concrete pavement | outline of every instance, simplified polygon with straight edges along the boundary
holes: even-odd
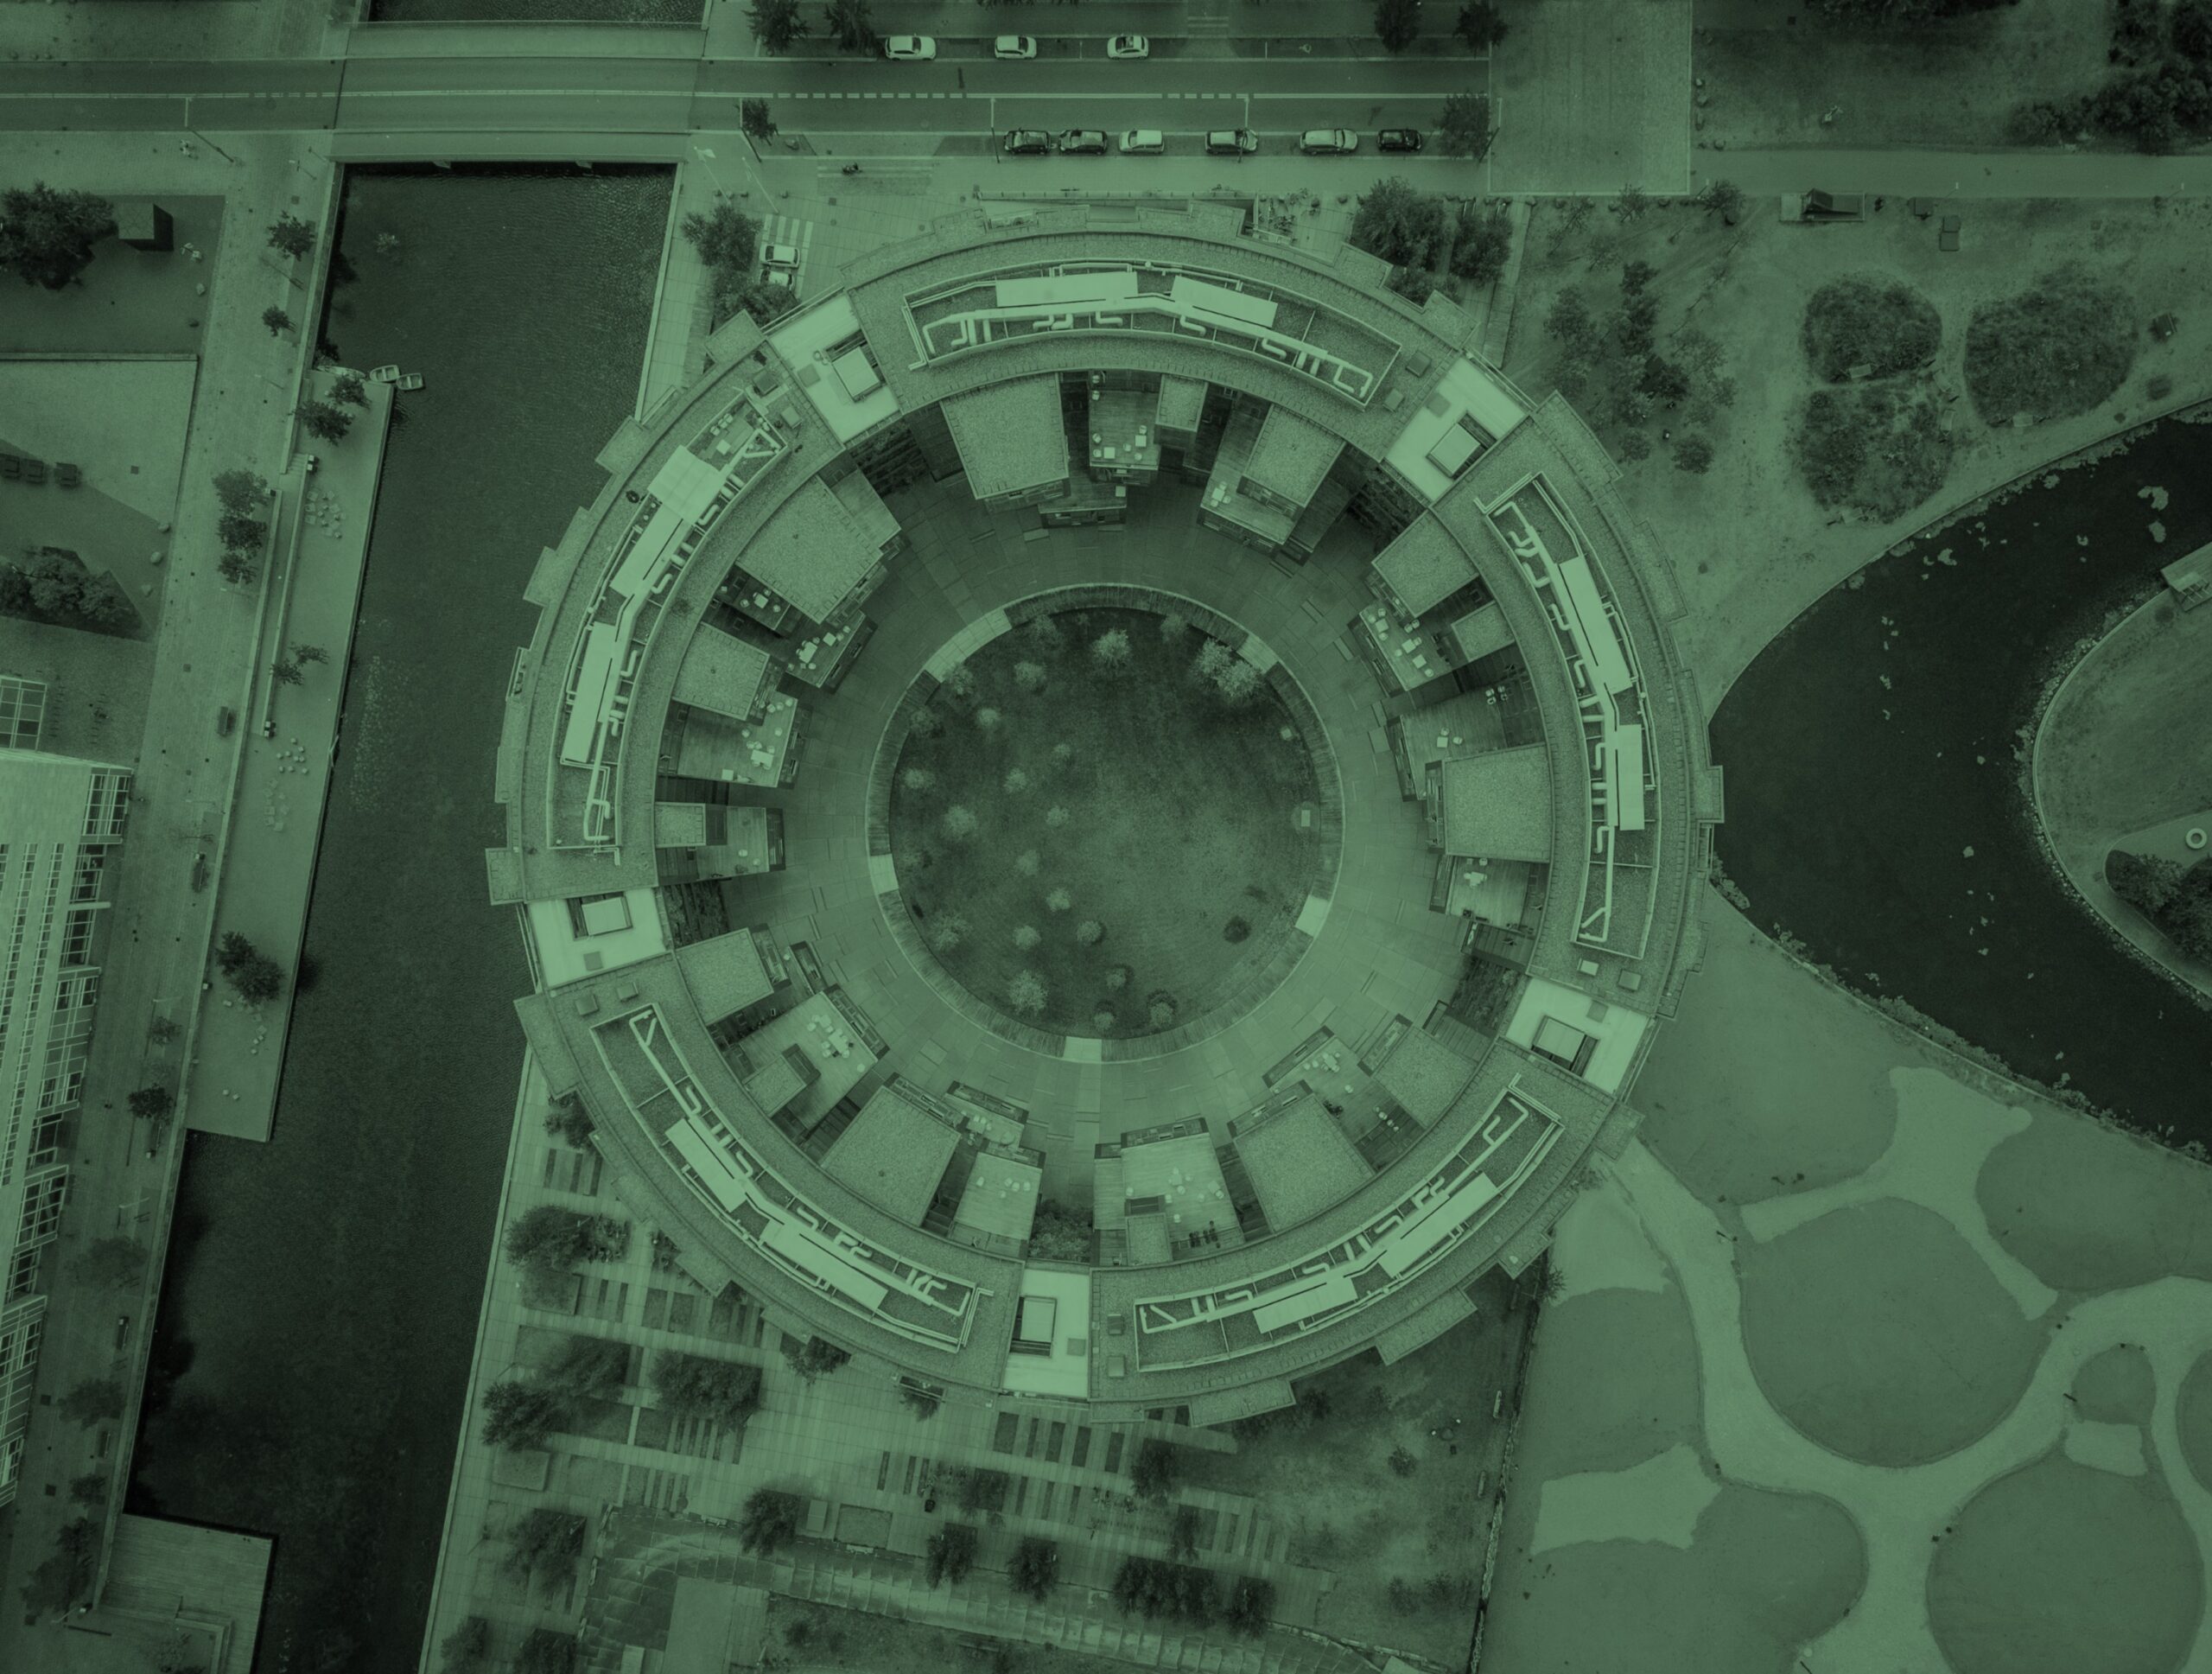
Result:
[[[1693,156],[1694,183],[1699,188],[1714,180],[1732,181],[1756,200],[1817,188],[1836,193],[1882,194],[1893,200],[1885,213],[1902,211],[1902,198],[1921,196],[1986,199],[2085,198],[2133,199],[2212,194],[2212,155],[2151,156],[2128,153],[2025,149],[1986,152],[1926,150],[1840,150],[1807,147],[1742,151],[1700,149]],[[1778,213],[1778,207],[1747,206],[1746,213]]]

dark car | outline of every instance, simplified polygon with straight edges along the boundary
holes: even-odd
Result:
[[[1006,131],[1001,149],[1008,155],[1043,155],[1050,153],[1052,149],[1051,136],[1045,130],[1016,129]]]
[[[1071,130],[1062,132],[1058,137],[1058,150],[1065,154],[1103,155],[1109,150],[1108,135],[1103,130]]]
[[[1416,153],[1422,150],[1424,142],[1421,130],[1404,128],[1381,130],[1376,136],[1378,150],[1384,152]]]

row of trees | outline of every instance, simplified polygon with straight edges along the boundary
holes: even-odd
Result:
[[[1656,271],[1643,261],[1631,261],[1622,268],[1619,302],[1604,320],[1595,315],[1580,290],[1571,287],[1560,292],[1546,320],[1545,331],[1559,345],[1558,388],[1614,433],[1611,439],[1624,459],[1642,459],[1651,452],[1651,440],[1643,430],[1657,408],[1681,409],[1685,426],[1708,428],[1736,398],[1735,382],[1722,370],[1719,344],[1701,330],[1688,327],[1674,334],[1672,359],[1659,352],[1656,334],[1659,302],[1649,288]],[[1713,453],[1709,440],[1694,430],[1675,442],[1675,460],[1678,468],[1697,474],[1710,468]]]
[[[2130,142],[2145,154],[2170,153],[2186,139],[2212,135],[2212,0],[2179,0],[2167,11],[2152,0],[2115,0],[2112,60],[2124,67],[2094,92],[2070,99],[2029,100],[2014,108],[2011,119],[2012,137],[2024,144],[2060,143],[2096,131]]]
[[[812,35],[812,28],[803,11],[800,0],[753,0],[747,11],[747,21],[757,43],[767,53],[780,53]],[[874,54],[880,50],[883,37],[874,29],[869,0],[828,0],[823,16],[825,37],[838,50],[858,54]]]
[[[285,976],[282,967],[258,950],[244,934],[228,930],[219,939],[215,964],[240,999],[252,1005],[273,999],[282,990]]]
[[[1166,1616],[1201,1628],[1218,1621],[1235,1631],[1254,1636],[1263,1633],[1272,1619],[1274,1600],[1274,1583],[1259,1577],[1238,1577],[1230,1582],[1225,1597],[1216,1574],[1197,1567],[1133,1554],[1123,1560],[1114,1577],[1110,1593],[1118,1607],[1151,1618]]]
[[[1470,51],[1481,52],[1505,39],[1510,29],[1494,0],[1468,0],[1459,8],[1452,33]],[[1373,15],[1373,30],[1387,50],[1395,54],[1413,44],[1420,35],[1421,0],[1376,0]]]
[[[26,546],[21,563],[0,560],[0,614],[44,617],[61,625],[109,631],[127,629],[137,623],[139,614],[129,595],[111,572],[89,570],[75,551],[48,545]]]
[[[1383,180],[1358,200],[1349,241],[1394,265],[1390,286],[1416,302],[1425,301],[1442,273],[1475,285],[1488,285],[1503,271],[1511,249],[1511,220],[1503,207],[1485,208],[1470,200],[1450,204],[1441,196],[1418,191],[1402,176]]]
[[[709,269],[711,281],[712,319],[717,328],[741,308],[764,328],[796,306],[798,298],[790,286],[754,278],[752,267],[758,249],[759,223],[728,199],[719,199],[709,211],[688,213],[680,226]],[[760,121],[766,121],[762,105]]]
[[[2107,856],[2107,880],[2120,898],[2140,912],[2184,953],[2198,960],[2212,962],[2212,858],[2202,859],[2187,869],[2168,859],[2115,850]]]

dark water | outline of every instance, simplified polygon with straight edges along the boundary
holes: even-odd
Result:
[[[348,183],[340,247],[357,277],[335,295],[324,329],[348,365],[397,361],[429,377],[390,439],[307,933],[319,975],[296,1002],[272,1143],[194,1139],[156,1343],[156,1364],[175,1376],[168,1401],[143,1426],[131,1507],[276,1534],[277,1542],[257,1670],[408,1671],[416,1665],[522,1053],[511,1003],[530,981],[512,913],[486,905],[483,849],[504,837],[490,795],[505,685],[535,616],[520,595],[537,556],[599,485],[592,457],[633,405],[671,185],[666,171],[467,174],[356,173]]]
[[[2117,949],[2100,920],[2074,900],[2037,847],[2015,752],[2045,680],[2068,646],[2156,584],[2158,568],[2212,538],[2212,499],[2191,487],[2212,480],[2212,427],[2168,422],[2142,435],[2125,452],[2035,483],[2016,498],[1871,566],[1862,589],[1834,590],[1764,652],[1728,696],[1713,725],[1714,755],[1726,767],[1728,808],[1719,850],[1763,926],[1782,926],[1865,992],[1897,995],[2033,1079],[2068,1085],[2140,1128],[2212,1143],[2212,1018]],[[2171,493],[2163,512],[2138,495],[2147,486]],[[1923,563],[1948,546],[1954,563]]]
[[[706,3],[734,3],[734,0],[373,0],[368,15],[372,22],[530,22],[662,23],[699,27]]]

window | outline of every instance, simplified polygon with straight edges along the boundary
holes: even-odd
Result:
[[[59,1225],[66,1197],[68,1176],[66,1170],[57,1168],[27,1181],[18,1236],[22,1245],[34,1248],[58,1236]]]
[[[1582,1073],[1594,1052],[1596,1039],[1554,1017],[1545,1016],[1538,1025],[1530,1045],[1533,1052],[1560,1064],[1578,1074]]]
[[[580,939],[618,932],[632,927],[631,908],[626,897],[619,892],[571,899],[569,903],[573,933]]]
[[[118,771],[100,769],[91,775],[83,837],[88,841],[112,841],[122,837],[129,801],[129,773]]]
[[[65,924],[62,964],[65,967],[86,965],[91,963],[90,956],[96,913],[89,908],[75,908],[69,913]]]
[[[97,849],[80,851],[70,898],[72,904],[90,902],[97,901],[105,863],[105,850]]]

